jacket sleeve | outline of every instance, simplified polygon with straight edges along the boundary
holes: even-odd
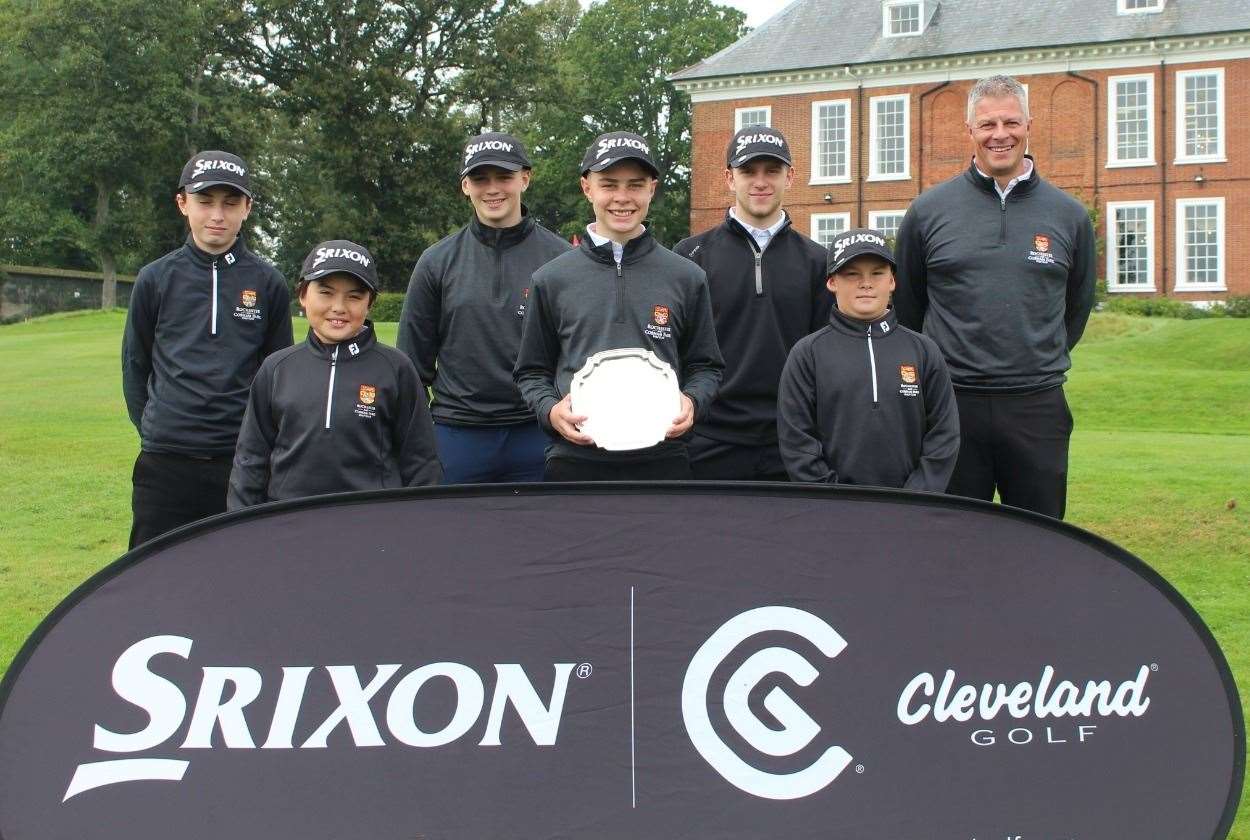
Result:
[[[960,445],[960,430],[957,405],[947,367],[941,353],[934,348],[928,348],[924,355],[923,391],[925,403],[925,429],[919,462],[905,481],[904,489],[938,492],[945,492],[954,470]]]
[[[673,248],[674,253],[687,258],[701,267],[703,266],[702,259],[701,236],[691,236],[678,242]]]
[[[542,281],[535,278],[531,284],[530,299],[523,319],[522,334],[518,355],[514,368],[514,380],[522,396],[544,430],[554,434],[549,417],[551,409],[561,398],[555,383],[556,370],[560,353],[560,347],[554,321],[549,310],[548,296]]]
[[[834,295],[827,286],[828,276],[827,269],[828,265],[827,252],[821,249],[813,255],[813,264],[811,268],[812,298],[811,317],[809,327],[809,334],[817,331],[829,323],[831,310],[836,303]]]
[[[914,205],[905,214],[896,237],[895,254],[897,267],[896,274],[896,286],[893,296],[893,305],[900,324],[920,333],[928,306],[926,257],[917,214]]]
[[[142,417],[148,398],[148,385],[152,370],[152,349],[159,310],[155,282],[151,270],[145,267],[137,277],[130,296],[122,343],[122,387],[129,417],[136,429],[142,436]]]
[[[679,348],[682,365],[681,376],[682,390],[694,403],[696,421],[705,417],[718,391],[725,366],[716,335],[708,285],[701,269],[697,269],[699,274],[698,282],[690,303],[689,327],[682,331]]]
[[[822,437],[817,420],[817,396],[810,345],[801,343],[791,350],[780,378],[778,393],[777,431],[781,458],[791,481],[832,484],[837,482],[837,475],[831,468],[823,450]]]
[[[436,363],[440,344],[439,327],[441,319],[441,278],[435,276],[432,267],[433,260],[428,249],[417,262],[409,282],[399,321],[396,347],[411,360],[422,383],[428,388],[434,382]]]
[[[428,486],[437,484],[442,480],[443,470],[437,455],[433,426],[425,390],[412,364],[405,357],[397,367],[398,391],[399,395],[394,439],[401,478],[405,486]]]
[[[1069,351],[1074,348],[1082,336],[1094,303],[1096,279],[1095,254],[1095,236],[1091,222],[1087,214],[1082,212],[1076,243],[1076,251],[1068,279],[1065,312],[1066,346]]]
[[[292,345],[293,339],[290,293],[285,278],[278,270],[274,268],[271,280],[273,286],[270,323],[268,324],[265,342],[260,357],[261,361],[273,353]]]
[[[228,486],[227,510],[233,510],[266,502],[271,471],[270,461],[277,433],[277,429],[273,419],[271,398],[273,373],[270,365],[262,364],[250,388],[248,401],[238,439]]]

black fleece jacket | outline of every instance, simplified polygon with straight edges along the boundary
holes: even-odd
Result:
[[[942,350],[957,390],[987,393],[1030,393],[1061,385],[1070,366],[1070,351],[1081,337],[1093,305],[1095,286],[1094,232],[1088,214],[1080,202],[1043,180],[1036,169],[1001,199],[993,181],[971,166],[963,173],[923,193],[911,204],[901,224],[895,248],[898,266],[894,305],[901,323],[930,337]]]
[[[366,321],[364,329],[356,338],[336,344],[323,344],[310,329],[306,341],[275,354],[264,362],[253,383],[230,479],[227,508],[234,509],[267,501],[296,498],[325,493],[438,484],[443,471],[437,457],[425,392],[409,359],[395,349],[377,342],[371,322]]]
[[[625,244],[621,264],[615,262],[610,241],[596,248],[587,236],[578,248],[554,259],[535,273],[514,374],[518,387],[541,425],[554,439],[547,456],[623,461],[647,459],[685,451],[685,442],[669,440],[643,450],[616,452],[569,443],[551,429],[549,411],[570,389],[572,379],[592,354],[606,350],[635,347],[651,350],[677,373],[680,389],[694,402],[696,421],[705,415],[721,380],[724,363],[717,345],[704,270],[658,244],[648,231]]]
[[[248,397],[248,389],[259,366],[269,354],[293,344],[289,292],[280,271],[248,250],[240,237],[226,253],[214,256],[198,248],[189,235],[184,246],[141,268],[131,294],[122,345],[122,386],[129,416],[140,435],[142,450],[198,456],[212,456],[233,453]]]
[[[864,485],[944,492],[953,471],[959,447],[958,413],[947,369],[940,352],[929,338],[899,326],[892,310],[879,320],[870,323],[851,318],[834,308],[826,327],[796,343],[782,374],[779,392],[778,432],[781,455],[792,481]]]
[[[532,416],[512,378],[532,276],[540,266],[572,247],[560,237],[533,221],[527,211],[518,225],[503,229],[484,226],[475,215],[468,225],[427,249],[417,261],[409,284],[399,324],[396,346],[412,360],[424,384],[433,390],[431,413],[435,421],[454,425],[497,426],[531,421]]]
[[[792,227],[788,216],[762,252],[752,235],[727,210],[725,220],[716,227],[678,243],[674,251],[701,266],[706,272],[718,342],[725,359],[725,374],[717,396],[694,432],[719,441],[744,445],[772,444],[776,441],[777,384],[791,348],[801,338],[821,328],[827,322],[834,300],[826,285],[827,250]]]

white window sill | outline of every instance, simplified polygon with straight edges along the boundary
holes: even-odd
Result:
[[[1173,292],[1225,292],[1228,290],[1223,282],[1218,284],[1180,285],[1175,286]]]
[[[922,31],[903,33],[883,33],[883,38],[898,38],[917,37],[923,34],[923,29]]]
[[[1174,160],[1172,165],[1206,164],[1219,163],[1224,163],[1228,162],[1226,156],[1205,156],[1203,157],[1179,158]]]
[[[910,173],[906,173],[882,175],[884,174],[872,174],[865,180],[869,182],[888,181],[903,181],[910,180]]]
[[[1156,291],[1154,284],[1148,285],[1142,285],[1120,284],[1114,285],[1108,284],[1107,291],[1109,294],[1122,293],[1155,293]]]
[[[1153,160],[1128,160],[1124,161],[1116,160],[1107,162],[1106,168],[1152,167],[1157,166],[1157,162]]]
[[[851,179],[848,175],[843,177],[825,178],[814,178],[808,181],[808,186],[835,185],[842,185],[851,183]]]

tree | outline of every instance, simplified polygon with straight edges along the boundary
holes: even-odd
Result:
[[[567,235],[579,231],[588,213],[576,181],[582,155],[595,136],[609,130],[635,130],[647,138],[662,178],[650,214],[650,228],[659,240],[671,245],[689,232],[690,107],[688,97],[666,80],[669,75],[731,44],[745,34],[744,13],[703,0],[604,0],[589,7],[561,48],[555,80],[556,94],[537,107],[530,123],[513,126],[530,142],[537,163],[530,201],[537,215]]]

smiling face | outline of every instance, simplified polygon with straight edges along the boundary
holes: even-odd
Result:
[[[985,97],[976,102],[972,120],[968,126],[978,168],[1004,186],[1013,178],[1024,172],[1024,158],[1031,121],[1025,115],[1020,102],[1015,96],[1008,95],[999,97]]]
[[[522,216],[521,198],[530,181],[530,174],[527,170],[511,171],[495,166],[480,166],[471,171],[461,181],[462,192],[468,197],[480,222],[489,227],[502,228],[511,227],[520,223]]]
[[[334,344],[353,338],[360,333],[372,302],[372,296],[367,287],[361,280],[349,274],[339,272],[300,285],[299,299],[312,330],[323,343]]]
[[[828,278],[827,287],[834,293],[839,311],[848,316],[863,321],[871,321],[880,318],[888,308],[891,294],[895,287],[894,272],[889,262],[879,256],[865,255],[853,259]]]
[[[196,193],[179,192],[175,199],[180,212],[188,219],[188,226],[193,240],[200,249],[210,254],[223,254],[232,247],[244,222],[249,215],[252,205],[251,199],[237,190],[223,186],[214,186]]]
[[[641,234],[656,187],[656,178],[636,161],[627,159],[600,172],[589,172],[580,179],[583,192],[593,208],[596,220],[596,233],[621,244]]]
[[[777,158],[762,156],[746,162],[739,167],[726,170],[727,187],[735,195],[735,213],[738,219],[760,229],[767,228],[778,221],[785,192],[793,183],[793,169]]]

